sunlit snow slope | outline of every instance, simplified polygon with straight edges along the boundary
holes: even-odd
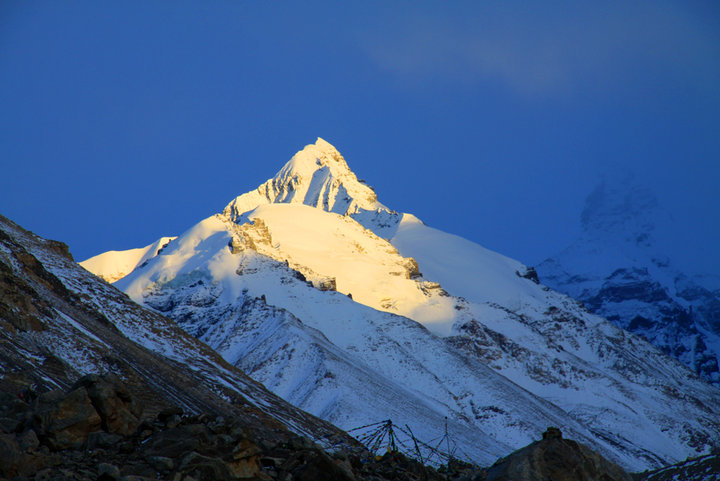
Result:
[[[122,278],[147,261],[158,254],[162,249],[177,237],[162,237],[153,243],[142,248],[131,249],[122,251],[108,251],[81,262],[80,265],[109,282],[114,282]]]
[[[195,225],[150,261],[116,284],[135,300],[164,313],[285,399],[346,429],[390,417],[397,423],[407,423],[427,438],[441,434],[446,414],[460,447],[480,463],[535,439],[549,425],[557,425],[631,470],[657,466],[710,450],[720,439],[720,392],[644,341],[585,311],[578,303],[537,283],[534,272],[519,263],[461,238],[430,228],[410,214],[398,214],[379,203],[373,191],[352,174],[341,154],[321,138],[294,156],[277,175],[256,190],[234,199],[222,212]]]

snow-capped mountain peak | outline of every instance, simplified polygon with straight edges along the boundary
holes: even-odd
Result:
[[[660,217],[666,214],[658,206],[657,199],[650,190],[638,184],[634,178],[628,175],[623,178],[614,180],[607,179],[600,183],[588,197],[581,215],[581,225],[586,236],[593,238],[611,238],[647,247],[654,243],[653,235]]]
[[[711,276],[699,276],[680,268],[676,260],[667,255],[673,251],[670,241],[676,225],[652,192],[628,175],[620,181],[600,183],[587,198],[581,219],[583,235],[562,251],[538,265],[537,269],[541,282],[584,302],[590,310],[609,319],[618,326],[642,336],[664,351],[680,360],[708,381],[720,385],[720,296],[711,289],[715,282]]]
[[[718,438],[719,392],[656,349],[584,310],[579,303],[540,284],[531,268],[459,237],[428,227],[410,214],[398,214],[379,203],[374,191],[357,178],[337,150],[321,139],[300,151],[274,176],[257,189],[234,199],[223,212],[197,223],[160,254],[115,284],[134,300],[164,314],[289,401],[346,429],[382,419],[411,424],[419,437],[430,439],[447,426],[472,459],[482,461],[525,443],[548,426],[557,425],[627,467],[643,469],[708,451]]]
[[[325,140],[318,138],[314,144],[309,144],[291,158],[278,173],[255,190],[239,196],[230,202],[223,213],[234,220],[261,205],[276,203],[300,203],[337,214],[354,216],[362,224],[369,222],[376,226],[371,220],[379,216],[385,219],[399,216],[379,202],[373,189],[357,178],[337,149]],[[388,225],[397,223],[385,221]]]

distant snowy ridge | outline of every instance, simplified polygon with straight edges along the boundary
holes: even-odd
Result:
[[[584,302],[590,310],[606,317],[618,326],[641,335],[667,353],[680,360],[708,381],[720,385],[720,292],[711,290],[720,284],[720,277],[696,276],[679,270],[668,256],[656,233],[659,225],[672,225],[650,192],[638,186],[634,179],[622,179],[612,183],[606,182],[598,186],[588,197],[582,216],[583,234],[572,245],[538,265],[538,272],[543,282]]]
[[[82,267],[104,279],[108,282],[112,283],[122,278],[147,261],[156,255],[173,240],[178,237],[162,237],[146,247],[119,251],[110,251],[102,253],[79,263]]]
[[[628,469],[646,469],[705,452],[720,443],[720,392],[650,345],[584,310],[576,301],[538,284],[531,270],[520,263],[461,238],[424,225],[416,217],[391,211],[350,171],[341,155],[322,139],[295,155],[276,175],[257,190],[234,199],[222,213],[207,218],[184,233],[163,252],[116,284],[136,301],[162,312],[287,400],[346,429],[390,417],[432,438],[442,431],[444,415],[463,450],[480,463],[537,437],[548,425],[557,425]]]

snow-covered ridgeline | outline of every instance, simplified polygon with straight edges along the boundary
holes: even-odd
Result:
[[[139,266],[143,264],[156,255],[176,237],[162,237],[149,245],[141,248],[118,251],[111,251],[105,252],[81,262],[80,265],[102,278],[111,283],[116,281],[127,275]]]

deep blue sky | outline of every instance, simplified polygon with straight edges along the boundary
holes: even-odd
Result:
[[[228,201],[271,177],[295,152],[320,136],[337,146],[355,172],[376,188],[380,201],[394,209],[414,213],[430,225],[463,236],[531,265],[562,248],[577,236],[583,200],[603,175],[621,168],[635,172],[655,190],[685,236],[677,254],[705,268],[720,270],[720,11],[714,2],[512,2],[186,2],[4,1],[0,9],[0,212],[43,236],[65,241],[79,260],[107,250],[144,246],[162,235],[175,235],[224,207]]]

